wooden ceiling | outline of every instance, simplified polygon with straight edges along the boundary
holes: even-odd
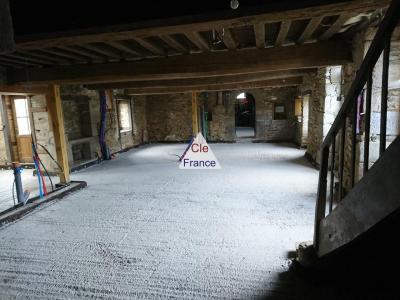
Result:
[[[213,59],[224,57],[217,54],[238,52],[237,56],[230,54],[233,59],[245,59],[241,63],[251,58],[241,53],[250,53],[257,56],[257,52],[249,52],[255,50],[264,51],[270,49],[292,49],[296,52],[302,44],[322,44],[329,39],[340,40],[373,21],[391,1],[381,0],[355,0],[340,3],[276,12],[264,12],[259,14],[229,19],[200,21],[182,17],[180,20],[143,28],[137,24],[83,31],[54,34],[37,39],[26,37],[17,40],[15,52],[0,56],[0,66],[7,68],[11,83],[45,81],[72,82],[68,76],[59,76],[60,72],[64,74],[72,70],[76,75],[76,82],[89,83],[140,80],[149,79],[141,77],[136,78],[133,73],[126,76],[119,76],[117,65],[136,67],[135,62],[141,63],[145,61],[159,63],[164,67],[167,60],[180,65],[180,57],[186,61],[193,57],[193,65],[197,64],[197,57],[203,57],[198,62],[203,62],[210,54]],[[111,72],[107,78],[91,78],[78,76],[81,69],[94,70],[112,65],[116,76],[113,81]],[[315,67],[316,65],[298,64],[293,67]],[[288,66],[271,70],[288,69]]]

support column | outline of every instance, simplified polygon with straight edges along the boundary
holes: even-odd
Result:
[[[197,92],[193,91],[192,94],[192,123],[193,137],[197,136],[197,135],[199,131],[198,112],[198,96]]]
[[[62,168],[58,175],[60,179],[60,184],[68,184],[70,181],[70,172],[67,149],[66,141],[65,136],[64,122],[61,99],[60,94],[60,85],[51,85],[48,92],[46,96],[47,105],[51,119],[54,135],[54,139],[57,157],[57,159]]]

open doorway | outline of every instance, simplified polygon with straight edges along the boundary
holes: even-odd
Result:
[[[254,96],[249,93],[244,92],[239,94],[236,98],[235,103],[235,127],[236,135],[237,139],[250,138],[255,138],[255,100]]]

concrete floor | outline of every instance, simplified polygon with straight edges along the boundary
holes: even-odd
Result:
[[[0,229],[0,299],[16,298],[21,299],[33,298],[62,299],[90,297],[129,299],[135,298],[152,299],[172,297],[180,299],[198,299],[221,298],[227,299],[270,298],[288,299],[288,295],[295,295],[293,299],[304,299],[287,287],[283,287],[281,280],[289,265],[288,253],[295,250],[296,243],[312,239],[318,172],[303,158],[304,152],[289,145],[240,143],[236,144],[211,144],[211,148],[222,166],[222,170],[179,170],[177,158],[185,149],[185,144],[144,146],[123,154],[116,159],[74,174],[73,180],[87,180],[89,187],[60,201],[36,210],[22,219]]]
[[[0,213],[14,206],[14,201],[12,192],[14,177],[12,170],[0,170]],[[21,175],[22,177],[23,189],[30,192],[30,199],[39,195],[38,180],[37,176],[33,176],[33,169],[24,169]],[[48,177],[45,177],[45,180],[48,191],[51,191],[51,185]],[[58,177],[52,177],[53,185],[59,182]],[[17,202],[15,189],[14,187],[14,192],[15,202]]]

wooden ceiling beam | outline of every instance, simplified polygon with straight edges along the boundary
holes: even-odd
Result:
[[[234,38],[230,29],[229,28],[225,28],[224,31],[223,41],[227,49],[232,50],[236,50],[237,48],[237,44]]]
[[[42,65],[50,65],[54,64],[54,61],[42,59],[40,58],[31,57],[23,54],[17,53],[14,53],[6,55],[6,57],[14,58],[28,61]]]
[[[303,82],[302,77],[291,77],[293,78],[278,79],[274,79],[254,82],[212,85],[197,86],[177,87],[153,88],[140,88],[128,89],[124,92],[129,95],[139,95],[162,94],[187,93],[194,91],[198,92],[209,91],[216,91],[239,90],[253,89],[260,88],[273,87],[292,86],[301,85]]]
[[[196,31],[197,32],[186,32],[185,34],[188,39],[201,51],[204,52],[210,51],[210,46],[206,40],[202,37],[200,33]]]
[[[340,31],[346,21],[350,19],[351,15],[349,14],[341,14],[331,27],[324,32],[319,38],[319,40],[327,40]]]
[[[288,33],[291,25],[291,21],[286,21],[286,20],[281,22],[280,27],[279,33],[276,40],[275,45],[276,46],[281,46],[284,44]]]
[[[189,51],[189,49],[177,41],[176,39],[169,35],[162,35],[158,37],[163,40],[167,45],[176,50],[182,53],[188,53]]]
[[[88,44],[86,44],[81,46],[82,48],[87,49],[96,53],[98,53],[102,55],[107,59],[114,59],[121,60],[121,57],[117,54],[112,51],[105,49],[94,45]]]
[[[54,49],[41,49],[41,51],[46,53],[60,57],[66,58],[71,61],[83,62],[87,62],[87,60],[81,56],[73,54],[74,53],[68,53],[61,49],[60,50]]]
[[[71,83],[117,82],[135,80],[178,79],[241,74],[283,70],[309,68],[344,64],[352,61],[351,46],[346,42],[336,40],[316,43],[263,49],[253,49],[237,51],[218,52],[173,56],[166,58],[159,58],[148,60],[71,66],[62,66],[51,68],[30,68],[30,82]],[[18,70],[9,70],[8,79],[10,83],[26,82],[25,73]]]
[[[166,54],[164,50],[158,47],[152,43],[144,39],[140,38],[134,38],[134,39],[138,44],[152,53],[158,56],[163,56]]]
[[[275,79],[297,77],[316,72],[316,69],[303,69],[299,70],[290,70],[270,72],[264,72],[225,76],[197,78],[192,78],[169,80],[159,80],[139,81],[119,82],[98,84],[86,85],[86,88],[93,90],[122,89],[135,88],[155,88],[196,86],[215,85],[239,83],[243,83],[252,82]]]
[[[107,44],[114,48],[115,48],[121,51],[137,57],[141,57],[142,55],[142,54],[134,50],[121,41],[109,41],[111,42],[107,42]]]
[[[31,62],[30,62],[21,58],[13,58],[2,56],[0,58],[1,61],[8,62],[14,64],[21,65],[26,67],[35,66],[40,66],[42,65],[37,63]]]
[[[256,23],[258,24],[254,24],[254,30],[256,43],[256,47],[260,49],[261,49],[265,48],[266,44],[266,39],[265,24],[263,23]]]
[[[324,17],[320,16],[320,17],[311,18],[307,25],[305,29],[302,33],[297,42],[297,43],[301,44],[308,41],[312,36],[315,31],[318,27],[322,21]]]
[[[234,28],[254,24],[279,22],[283,20],[291,21],[308,19],[318,17],[335,15],[339,15],[350,12],[355,14],[383,8],[389,5],[391,0],[359,0],[343,1],[338,3],[324,4],[324,1],[315,1],[316,5],[295,9],[290,9],[291,4],[293,6],[293,0],[286,0],[281,3],[282,9],[278,10],[273,7],[277,3],[266,4],[262,11],[237,18],[217,17],[211,20],[209,16],[189,17],[182,17],[171,20],[154,21],[151,28],[148,23],[139,23],[93,29],[75,31],[67,34],[63,33],[56,33],[39,36],[34,36],[17,38],[16,48],[22,50],[48,48],[62,46],[130,39],[133,37],[144,38],[154,36],[167,35],[195,31],[209,31],[216,28]],[[267,5],[271,5],[270,9]]]
[[[70,64],[70,61],[64,58],[59,57],[49,56],[48,54],[44,53],[35,52],[31,51],[20,51],[16,53],[21,53],[22,55],[41,59],[45,61],[50,61],[57,64]]]
[[[87,58],[89,60],[99,60],[103,61],[105,60],[105,56],[103,55],[94,53],[88,50],[83,48],[78,48],[80,49],[70,46],[60,46],[57,48],[80,55]]]

